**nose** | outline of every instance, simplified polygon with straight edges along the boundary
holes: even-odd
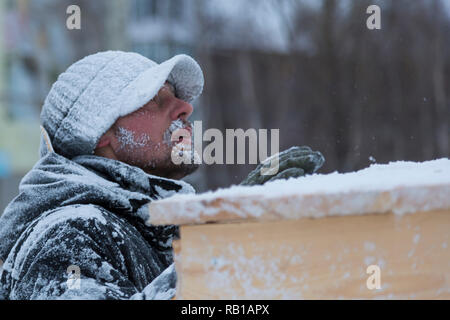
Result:
[[[181,120],[186,120],[189,118],[193,111],[193,106],[190,104],[180,99],[173,97],[172,105],[173,107],[171,110],[170,116],[172,120],[183,119]]]

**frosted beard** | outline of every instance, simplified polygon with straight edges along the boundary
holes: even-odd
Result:
[[[121,150],[127,150],[133,151],[140,147],[144,147],[148,145],[150,141],[150,137],[148,135],[144,134],[138,137],[135,136],[134,132],[133,132],[122,127],[119,127],[116,134],[120,147]]]

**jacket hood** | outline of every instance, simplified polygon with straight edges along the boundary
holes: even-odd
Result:
[[[192,186],[182,181],[168,179],[146,174],[143,170],[118,161],[91,155],[78,156],[70,160],[58,154],[51,152],[37,162],[33,168],[22,180],[19,187],[19,195],[8,205],[0,219],[0,259],[5,260],[12,247],[25,229],[38,217],[45,212],[66,206],[78,204],[91,204],[100,206],[112,212],[138,219],[147,224],[149,229],[153,228],[155,233],[162,236],[174,232],[174,226],[164,226],[160,227],[148,225],[149,215],[147,204],[153,200],[165,198],[177,193],[194,193]]]

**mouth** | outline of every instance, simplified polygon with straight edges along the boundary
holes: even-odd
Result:
[[[191,132],[188,130],[184,128],[179,130],[185,130],[189,132],[189,136],[188,137],[184,135],[180,135],[177,140],[174,141],[175,144],[182,144],[188,146],[190,146],[192,140],[191,137]],[[175,136],[179,133],[177,133],[178,129],[177,131],[174,132]]]
[[[177,144],[190,145],[191,143],[192,131],[192,126],[188,121],[184,122],[180,119],[172,122],[170,126],[166,130],[164,134],[164,141],[169,145],[179,145]]]
[[[184,130],[188,132],[188,136],[184,135],[180,135],[178,142],[179,143],[183,142],[187,143],[191,144],[190,143],[192,139],[192,128],[189,124],[188,126],[184,127],[181,129],[178,130]]]
[[[166,129],[165,139],[168,139],[168,145],[172,148],[171,152],[172,162],[175,156],[175,159],[183,159],[182,162],[185,163],[191,163],[189,164],[199,163],[200,156],[196,151],[193,144],[193,128],[191,123],[187,121],[184,122],[179,119],[179,120],[173,122],[167,130]]]

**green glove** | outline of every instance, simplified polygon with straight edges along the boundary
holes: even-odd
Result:
[[[322,154],[317,151],[312,151],[309,147],[305,146],[299,147],[295,146],[266,159],[255,168],[240,185],[248,186],[255,185],[262,185],[268,181],[271,181],[279,179],[287,179],[291,177],[298,177],[315,173],[323,164],[325,160]],[[274,163],[273,159],[278,156],[278,168]]]

